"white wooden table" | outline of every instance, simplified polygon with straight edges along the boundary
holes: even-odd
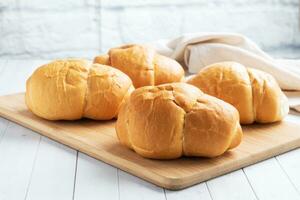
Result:
[[[258,199],[265,200],[300,199],[300,148],[245,168],[194,186],[180,191],[169,191],[149,183],[104,163],[49,139],[0,117],[0,200],[69,200],[73,199],[80,200],[108,199],[135,200],[147,199],[152,200],[171,200],[180,199],[191,200],[195,199],[202,200],[236,199],[247,200]],[[0,95],[25,91],[25,80],[37,66],[48,61],[37,60],[33,61],[19,60],[0,60]],[[293,112],[288,116],[288,120],[298,121],[300,124],[300,116]]]

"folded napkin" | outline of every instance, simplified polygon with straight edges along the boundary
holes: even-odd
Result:
[[[233,33],[217,33],[201,32],[203,33],[188,34],[169,40],[159,40],[150,44],[161,54],[172,58],[180,62],[187,68],[190,73],[197,73],[202,68],[213,63],[225,61],[236,61],[248,67],[259,69],[273,75],[283,90],[288,90],[289,92],[286,93],[290,100],[290,107],[300,112],[300,92],[295,93],[291,91],[300,91],[300,61],[292,60],[274,59],[262,50],[252,41],[248,38],[242,35]]]

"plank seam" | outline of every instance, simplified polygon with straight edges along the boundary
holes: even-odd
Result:
[[[26,200],[28,196],[29,191],[31,184],[33,173],[35,169],[36,162],[38,155],[39,150],[41,141],[43,136],[39,135],[39,140],[36,150],[34,158],[33,164],[30,175],[29,180],[29,182],[27,186],[25,197],[24,199]]]
[[[117,168],[117,184],[118,188],[117,186],[118,192],[118,199],[120,200],[120,185],[119,182],[120,184],[119,178],[120,180],[119,175],[120,175],[119,172],[120,169]]]
[[[5,129],[2,129],[4,130],[0,132],[4,134],[2,134],[1,133],[0,141],[0,145],[2,141],[2,140],[4,137],[5,134],[6,136],[6,133],[8,129],[8,127],[11,122],[7,121]]]
[[[212,200],[214,200],[212,193],[207,183],[207,182],[206,180],[205,185],[209,193],[209,195],[211,199]],[[210,178],[210,180],[211,180],[211,179]]]
[[[72,200],[76,199],[75,198],[75,194],[76,186],[77,176],[78,162],[79,151],[76,151],[76,160],[75,165],[74,180],[73,187]]]
[[[167,200],[167,197],[165,188],[163,188],[164,196],[166,200]]]
[[[275,159],[277,163],[282,170],[285,175],[291,184],[299,195],[300,197],[300,191],[299,190],[290,177],[287,172],[284,168],[281,163],[278,159],[276,155]]]
[[[244,168],[240,169],[242,170],[245,176],[247,181],[250,186],[250,187],[254,194],[256,199],[259,200],[259,198],[256,192],[255,191],[253,186],[250,181],[248,176],[247,175],[244,170]]]

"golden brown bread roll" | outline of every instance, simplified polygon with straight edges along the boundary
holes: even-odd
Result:
[[[90,65],[86,60],[67,59],[69,60],[59,60],[51,62],[38,68],[27,81],[25,98],[27,107],[35,114],[40,117],[50,120],[75,120],[84,117],[100,120],[106,120],[111,119],[117,116],[120,106],[129,96],[134,89],[131,81],[127,75],[116,69],[108,66],[97,64]]]
[[[287,114],[289,110],[288,102],[287,98],[281,90],[276,81],[271,75],[262,71],[246,67],[236,62],[223,62],[210,65],[200,70],[198,74],[188,80],[187,83],[194,85],[206,93],[221,99],[233,105],[239,111],[240,117],[240,122],[243,124],[250,124],[255,121],[261,123],[268,123],[282,120]]]
[[[165,83],[178,82],[183,81],[184,77],[184,71],[180,64],[174,60],[164,56],[157,54],[154,49],[145,46],[139,45],[126,45],[124,46],[110,49],[107,55],[101,55],[94,58],[94,63],[109,65],[114,67],[120,70],[129,76],[133,82],[133,83],[136,88],[144,86],[157,85]]]
[[[137,89],[133,92],[128,100],[121,108],[116,125],[116,131],[120,142],[135,151],[143,157],[159,159],[173,159],[182,156],[193,156],[214,157],[222,154],[226,151],[239,145],[242,138],[242,130],[239,123],[239,115],[237,110],[229,104],[216,98],[203,93],[197,88],[191,85],[184,83],[170,83],[157,86],[147,86]]]

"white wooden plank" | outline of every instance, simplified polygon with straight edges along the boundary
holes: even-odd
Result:
[[[270,159],[251,166],[244,168],[244,171],[248,178],[248,179],[258,198],[264,200],[279,200],[286,199],[293,200],[300,199],[300,195],[295,188],[277,162],[275,158]]]
[[[1,142],[1,141],[6,130],[8,126],[9,121],[5,119],[0,117],[0,144]]]
[[[42,137],[36,159],[32,174],[32,176],[28,190],[27,196],[26,200],[54,200],[71,200],[73,197],[73,190],[75,174],[76,166],[77,153],[76,151],[56,142],[53,141],[45,137]]]
[[[297,149],[276,157],[280,165],[287,175],[298,191],[299,193],[300,189],[300,149]]]
[[[278,156],[276,158],[280,165],[284,171],[298,191],[299,193],[300,189],[300,149],[295,149],[297,150],[294,150]],[[298,123],[300,123],[300,113],[293,110],[291,110],[289,115],[288,115],[286,120],[292,121]]]
[[[81,153],[79,153],[78,158],[75,187],[74,198],[76,200],[97,200],[101,199],[110,200],[115,200],[119,199],[118,188],[118,182],[117,169],[109,165]]]
[[[292,110],[291,109],[288,116],[286,116],[285,120],[292,121],[293,122],[300,123],[300,113],[296,111]]]
[[[214,200],[227,200],[225,199],[232,200],[255,200],[256,198],[255,194],[252,189],[250,184],[248,182],[247,178],[241,169],[237,171],[233,172],[213,179],[209,181],[207,181],[207,185],[211,195]]]
[[[13,123],[9,123],[8,127],[4,136],[0,144],[0,197],[1,200],[17,200],[24,199],[26,194],[27,189],[29,184],[32,171],[37,150],[39,145],[40,139],[39,135],[31,131]]]
[[[167,200],[202,200],[211,200],[211,197],[207,187],[205,183],[203,183],[181,190],[177,191],[165,190]]]
[[[278,156],[276,158],[282,168],[291,181],[298,191],[299,193],[300,189],[300,149],[295,149],[297,150],[294,150]],[[290,115],[288,115],[287,120],[294,121],[292,122],[300,123],[300,113],[292,110],[290,111]]]
[[[34,70],[35,69],[41,65],[47,62],[48,61],[42,60],[9,60],[5,63],[2,63],[1,71],[0,76],[0,95],[2,95],[20,92],[24,92],[25,90],[26,82],[27,78],[31,75]]]
[[[164,191],[163,189],[143,180],[120,170],[118,170],[119,180],[119,190],[120,200],[166,200],[165,196]]]

